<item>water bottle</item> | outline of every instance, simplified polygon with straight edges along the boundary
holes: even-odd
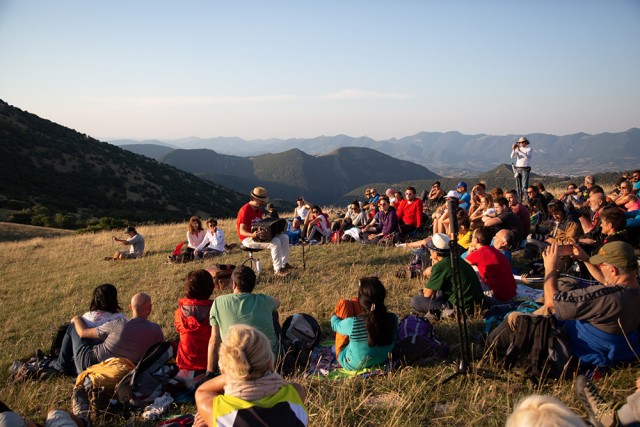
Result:
[[[256,270],[257,274],[260,274],[261,272],[261,265],[260,260],[256,260],[255,262]]]

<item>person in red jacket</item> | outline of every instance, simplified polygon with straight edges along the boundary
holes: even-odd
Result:
[[[185,283],[185,297],[178,300],[179,305],[174,314],[174,325],[180,336],[176,359],[177,366],[182,370],[192,370],[198,373],[206,371],[207,365],[208,348],[211,332],[211,327],[209,321],[210,312],[213,301],[209,299],[213,292],[214,286],[213,279],[210,273],[202,268],[188,273]]]
[[[423,206],[422,200],[416,197],[416,192],[415,188],[410,186],[405,189],[405,200],[397,209],[397,214],[400,226],[401,234],[405,235],[413,232],[421,228],[422,224]]]

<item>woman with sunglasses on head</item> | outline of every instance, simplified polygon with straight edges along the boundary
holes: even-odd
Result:
[[[307,221],[305,221],[308,231],[307,240],[313,240],[320,242],[324,236],[325,239],[331,236],[331,227],[327,215],[323,213],[321,208],[317,205],[314,205],[311,209],[307,217]]]
[[[629,181],[625,181],[620,184],[620,195],[615,201],[616,206],[626,211],[634,211],[640,209],[640,204],[638,198],[632,191],[632,185]]]
[[[338,302],[331,318],[331,325],[336,334],[336,356],[341,366],[348,370],[358,370],[382,364],[388,360],[388,355],[393,349],[397,333],[398,318],[394,313],[388,312],[385,305],[386,289],[378,277],[363,277],[359,281],[358,297],[350,300],[343,299]]]

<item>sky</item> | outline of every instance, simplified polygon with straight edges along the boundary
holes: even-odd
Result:
[[[453,0],[280,1],[54,0],[0,0],[0,100],[101,140],[120,138],[169,140],[185,137],[237,136],[245,139],[310,138],[322,135],[368,136],[378,140],[413,135],[421,131],[495,135],[541,133],[555,134],[621,132],[640,125],[640,0],[457,1]]]

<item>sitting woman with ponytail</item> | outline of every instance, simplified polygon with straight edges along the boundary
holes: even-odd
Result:
[[[195,396],[198,412],[194,421],[194,427],[228,425],[297,426],[308,426],[308,415],[303,403],[306,393],[305,389],[297,383],[287,383],[279,374],[275,373],[275,358],[270,341],[263,333],[248,325],[237,324],[230,327],[220,349],[218,362],[221,374],[201,385],[197,390]]]
[[[392,351],[397,333],[398,318],[395,314],[388,312],[384,302],[386,295],[385,287],[377,277],[365,277],[360,279],[358,297],[350,300],[343,299],[338,302],[331,318],[331,325],[336,334],[336,356],[341,366],[348,370],[358,370],[385,363],[388,359],[388,354]]]

